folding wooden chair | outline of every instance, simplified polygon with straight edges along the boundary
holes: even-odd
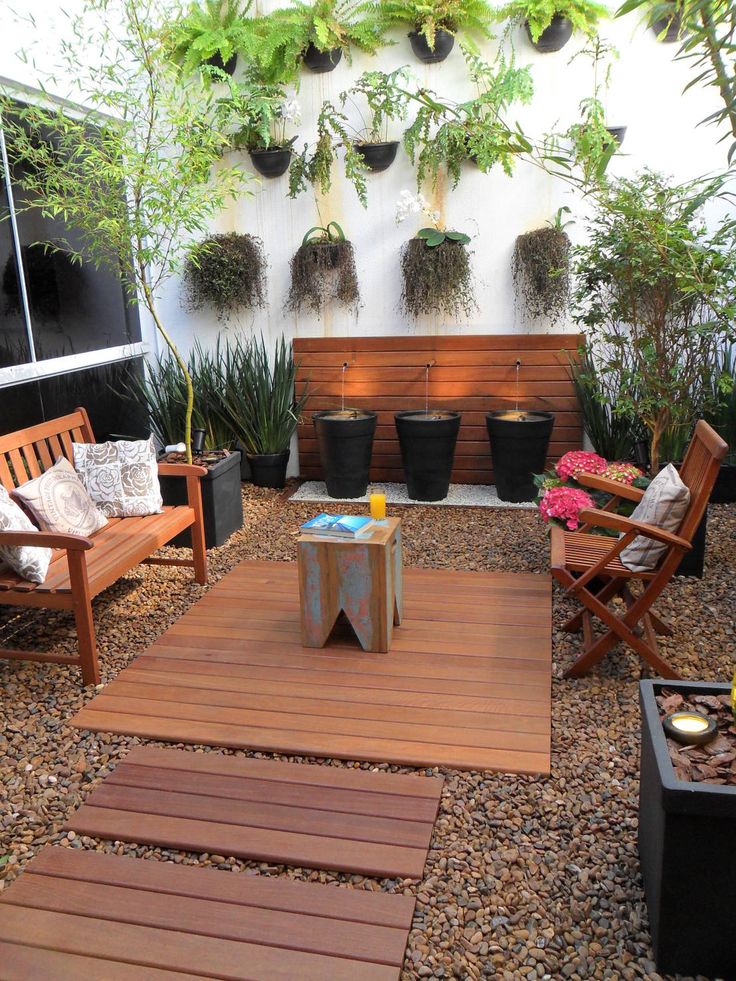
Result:
[[[671,630],[650,608],[668,584],[685,552],[691,548],[692,539],[701,521],[722,460],[729,447],[706,422],[701,420],[697,424],[680,471],[680,477],[690,490],[690,503],[677,534],[612,513],[623,498],[637,503],[644,494],[642,490],[592,475],[582,475],[577,479],[585,486],[613,494],[614,498],[602,509],[584,509],[579,516],[584,523],[580,531],[570,532],[556,526],[551,529],[551,572],[566,589],[566,595],[576,597],[584,607],[562,627],[569,632],[583,631],[583,652],[565,673],[566,678],[583,675],[619,641],[625,642],[664,678],[677,679],[678,675],[659,653],[655,634],[672,634]],[[639,534],[665,544],[667,548],[656,568],[649,572],[632,572],[618,558],[622,550]],[[624,534],[618,539],[585,533],[590,526],[611,529]],[[619,596],[625,602],[626,612],[616,612],[608,605]],[[608,629],[596,636],[593,625],[594,616]],[[636,596],[630,589],[631,580],[639,580],[643,588]]]

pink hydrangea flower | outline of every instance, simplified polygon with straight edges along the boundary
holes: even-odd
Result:
[[[615,481],[630,485],[635,479],[643,476],[643,472],[633,464],[617,461],[609,463],[606,469],[602,472],[602,476]]]
[[[583,490],[566,487],[553,487],[546,491],[539,503],[539,510],[545,522],[553,520],[559,522],[573,532],[579,528],[579,512],[585,508],[591,508],[595,506],[593,498]]]
[[[602,474],[609,465],[604,458],[595,453],[583,451],[570,451],[562,456],[555,466],[555,470],[560,478],[565,479],[573,478],[581,473]]]

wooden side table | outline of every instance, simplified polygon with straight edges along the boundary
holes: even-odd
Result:
[[[324,647],[340,613],[344,612],[365,651],[389,652],[394,625],[400,625],[402,609],[402,569],[400,519],[388,518],[363,538],[349,540],[311,535],[301,535],[298,540],[298,557],[302,644],[307,647]]]

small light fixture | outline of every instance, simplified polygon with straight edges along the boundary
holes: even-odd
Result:
[[[713,739],[716,734],[716,722],[698,712],[681,711],[668,715],[663,721],[663,726],[667,736],[684,745],[702,745]]]

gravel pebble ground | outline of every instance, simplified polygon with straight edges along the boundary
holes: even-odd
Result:
[[[3,732],[0,736],[0,888],[11,882],[32,855],[48,842],[200,865],[418,895],[403,978],[594,979],[659,978],[653,963],[636,846],[639,739],[637,682],[643,672],[637,659],[617,651],[592,675],[572,682],[561,679],[562,670],[573,658],[578,639],[559,630],[571,609],[557,588],[554,603],[553,772],[549,778],[449,771],[424,881],[418,885],[243,862],[224,855],[200,855],[65,835],[60,830],[66,817],[139,739],[79,732],[67,721],[94,692],[81,690],[77,670],[48,665],[0,662]],[[663,640],[664,654],[686,678],[730,680],[736,657],[734,574],[736,506],[711,506],[707,568],[704,580],[676,579],[659,603],[659,610],[674,626],[674,636]],[[406,565],[474,570],[547,571],[548,549],[545,529],[533,511],[414,507],[392,509],[402,517]],[[104,681],[109,681],[203,594],[184,569],[141,566],[95,602]],[[243,558],[293,559],[297,524],[314,514],[314,505],[289,503],[281,493],[247,487],[244,492],[246,526],[223,547],[210,553],[213,583]],[[0,643],[71,650],[75,641],[69,616],[0,609]],[[393,766],[328,760],[323,764],[396,770]]]

